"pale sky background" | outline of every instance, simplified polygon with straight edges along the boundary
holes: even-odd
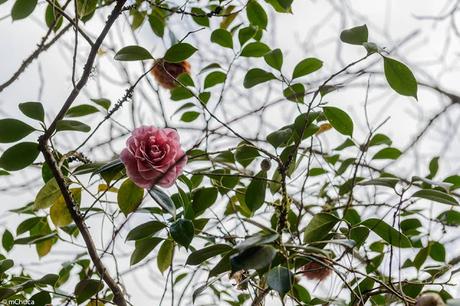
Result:
[[[337,40],[341,29],[365,23],[369,26],[370,40],[390,50],[404,38],[415,31],[420,32],[393,56],[405,62],[412,68],[418,80],[439,82],[444,88],[457,92],[459,75],[457,71],[459,51],[458,37],[452,36],[448,49],[444,49],[447,31],[446,23],[437,24],[430,20],[417,20],[416,16],[437,15],[445,12],[446,1],[420,0],[385,0],[321,1],[297,0],[293,8],[294,15],[277,15],[273,23],[275,29],[269,42],[271,47],[279,47],[284,51],[285,71],[290,71],[302,58],[315,56],[325,61],[324,73],[330,74],[363,55],[363,50],[357,46],[343,45],[341,50],[337,50],[333,41]],[[71,90],[69,52],[63,47],[54,46],[30,66],[20,79],[0,94],[0,117],[21,117],[16,104],[26,101],[37,101],[40,90],[40,68],[45,79],[41,100],[45,106],[48,116],[53,117]],[[390,115],[390,121],[380,130],[393,137],[395,147],[404,148],[414,134],[422,128],[430,116],[440,110],[446,102],[421,87],[418,101],[393,94],[380,98],[382,91],[377,89],[370,92],[369,116],[372,123],[378,124]],[[43,4],[32,18],[12,23],[10,18],[1,18],[8,15],[13,0],[0,7],[0,84],[14,73],[24,58],[32,52],[45,31],[43,20]],[[442,155],[441,174],[458,174],[460,165],[457,161],[460,144],[457,129],[458,108],[454,107],[448,118],[438,123],[434,133],[427,135],[416,153],[409,153],[410,159],[397,164],[399,174],[425,175],[427,158],[437,155]],[[132,274],[126,278],[126,286],[134,305],[157,305],[151,301],[158,297],[162,290],[158,286],[163,280],[153,266]],[[0,192],[0,225],[13,231],[22,218],[8,213],[8,209],[17,208],[32,200],[41,183],[39,179],[36,185],[21,192]],[[351,112],[357,130],[365,131],[363,104],[365,91],[350,89],[331,94],[327,101]],[[17,247],[10,255],[18,261],[30,266],[32,272],[53,271],[56,258],[82,251],[77,248],[63,249],[42,259],[40,265],[34,266],[39,260],[33,248]],[[157,38],[153,37],[147,23],[138,33],[141,45],[151,50],[153,55],[160,56],[166,47]],[[358,15],[341,20],[336,13],[330,18],[333,8],[330,3],[337,3],[346,2]],[[280,108],[273,108],[267,113],[272,124],[279,127],[289,120],[290,112]],[[126,86],[107,85],[101,89],[104,95],[114,101],[122,96]],[[8,178],[8,182],[22,182],[38,177],[37,173],[19,172]],[[328,290],[338,284],[338,279],[331,279],[314,288],[319,295],[328,296]],[[89,33],[97,34],[101,27],[100,17],[84,26]],[[121,21],[117,24],[123,31],[124,45],[132,41],[126,21]],[[118,121],[131,125],[126,110],[115,114]],[[332,146],[344,140],[339,135],[324,140],[325,144]],[[211,54],[214,46],[208,43],[199,44],[200,52]],[[235,128],[250,133],[251,122],[243,122]],[[181,136],[185,144],[192,144],[197,140],[184,132]],[[183,24],[174,24],[177,36],[186,32]],[[114,144],[114,150],[122,151],[124,139]],[[102,66],[109,74],[114,70],[106,57],[107,67]],[[191,40],[201,40],[207,33],[197,33]],[[96,158],[109,160],[112,156],[104,156],[98,151]],[[67,140],[77,142],[82,137],[72,135]],[[128,269],[128,260],[122,260],[122,271]],[[82,103],[88,100],[84,93],[76,101]],[[381,63],[374,66],[372,71],[383,71]],[[172,114],[177,106],[170,104],[167,113]],[[0,189],[6,185],[6,178],[0,178]],[[89,88],[94,92],[96,85],[90,79]],[[122,241],[117,247],[128,252]],[[83,47],[80,55],[85,56],[87,51]],[[365,134],[358,131],[357,140]],[[450,139],[449,147],[445,147],[446,139]],[[87,123],[97,124],[99,118]],[[89,223],[95,227],[99,226],[98,222]],[[360,83],[367,81],[367,77],[360,79]],[[68,32],[67,41],[73,37]],[[458,287],[450,292],[456,294]],[[336,57],[339,51],[341,62]],[[279,305],[275,300],[271,305]],[[135,225],[142,221],[136,220]]]

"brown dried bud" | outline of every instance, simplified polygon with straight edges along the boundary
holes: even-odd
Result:
[[[302,267],[302,271],[304,276],[308,279],[322,281],[328,277],[332,272],[332,270],[326,266],[325,265],[325,264],[329,264],[329,262],[322,264],[315,261],[312,261]]]
[[[266,159],[265,159],[261,162],[260,166],[263,171],[268,171],[270,169],[271,165],[270,160]]]
[[[190,64],[186,61],[178,63],[169,63],[162,59],[158,59],[155,63],[151,71],[152,74],[155,78],[158,83],[163,87],[167,89],[171,89],[176,88],[178,84],[175,80],[180,74],[185,73],[190,74],[191,68]]]
[[[425,293],[417,298],[417,302],[416,302],[415,306],[445,306],[445,304],[441,297],[438,294],[434,293]]]

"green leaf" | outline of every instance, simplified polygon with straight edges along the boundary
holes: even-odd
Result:
[[[268,17],[265,11],[261,5],[256,1],[255,0],[251,0],[248,4],[246,8],[246,11],[247,17],[250,23],[255,26],[259,26],[260,28],[264,29],[267,27],[268,21]]]
[[[236,161],[246,168],[254,159],[260,156],[259,151],[254,146],[244,143],[240,143],[237,148],[235,152],[235,157]]]
[[[27,167],[32,164],[39,155],[38,144],[31,142],[23,142],[15,145],[5,150],[0,158],[0,167],[8,171],[15,171],[23,169]]]
[[[281,266],[277,266],[269,271],[267,275],[267,283],[270,288],[278,292],[282,299],[291,289],[294,283],[294,274],[290,270],[286,268]]]
[[[173,258],[174,252],[174,243],[170,240],[165,240],[161,246],[158,252],[157,259],[157,265],[160,272],[162,273],[168,269],[171,266]]]
[[[394,160],[399,158],[401,154],[401,152],[399,149],[390,147],[389,148],[385,148],[376,153],[372,158],[373,159],[390,159]]]
[[[412,247],[412,243],[406,236],[395,229],[389,225],[381,219],[372,218],[362,222],[362,224],[368,228],[379,236],[384,240],[390,244],[397,247],[404,248],[408,248]]]
[[[197,49],[193,46],[187,43],[179,43],[174,45],[167,50],[165,55],[164,58],[167,62],[174,63],[178,63],[183,61],[187,59],[195,53],[198,49]]]
[[[220,71],[213,71],[206,76],[204,84],[204,89],[206,89],[214,86],[218,84],[222,83],[226,80],[226,76],[227,77],[225,73]]]
[[[215,203],[216,200],[218,195],[218,191],[217,188],[212,187],[208,187],[206,188],[202,188],[198,189],[194,192],[193,199],[193,209],[195,213],[195,216],[198,216],[204,212]]]
[[[309,243],[323,240],[329,233],[339,221],[339,218],[331,214],[327,213],[318,213],[312,218],[305,229],[304,234],[304,242]]]
[[[444,262],[446,258],[446,251],[444,245],[436,241],[430,243],[430,257],[435,260],[440,262]]]
[[[56,178],[51,178],[39,191],[35,199],[34,206],[35,209],[45,209],[52,206],[55,201],[61,196],[61,192],[59,187],[55,179]]]
[[[366,42],[368,41],[368,29],[366,25],[364,23],[364,25],[351,28],[352,29],[347,29],[341,32],[340,38],[342,42],[355,45],[361,45]]]
[[[10,259],[2,259],[4,260],[0,260],[0,275],[2,274],[14,266],[14,261]]]
[[[460,212],[459,212],[452,210],[448,210],[438,215],[437,219],[449,226],[460,226]]]
[[[163,240],[162,238],[154,237],[150,237],[136,241],[135,246],[135,248],[130,258],[130,264],[131,266],[136,264],[139,262],[152,252],[155,247]]]
[[[398,178],[388,177],[379,177],[381,178],[372,179],[359,182],[358,185],[368,186],[369,185],[378,186],[382,186],[391,188],[395,188],[396,184],[400,181],[399,180]]]
[[[344,135],[347,135],[352,136],[353,132],[353,122],[349,115],[347,113],[340,109],[335,107],[323,107],[324,114],[332,126],[339,132]]]
[[[435,157],[433,158],[432,158],[429,164],[429,170],[430,172],[427,178],[431,179],[435,177],[438,172],[439,168],[439,157]]]
[[[252,42],[245,46],[242,50],[240,55],[244,57],[261,57],[267,54],[270,50],[270,48],[265,44],[261,42]]]
[[[163,37],[164,35],[165,24],[164,17],[159,14],[156,10],[152,10],[152,14],[149,15],[148,20],[151,28],[154,33],[159,37]]]
[[[320,60],[316,58],[306,58],[297,64],[293,72],[292,79],[298,78],[309,74],[314,72],[318,70],[323,66],[323,62]]]
[[[87,279],[80,281],[76,286],[74,292],[76,299],[77,303],[80,304],[89,299],[103,289],[104,286],[102,280],[92,279]]]
[[[44,116],[45,114],[43,106],[40,102],[23,102],[25,103],[20,103],[18,106],[21,112],[28,117],[39,121],[44,122]]]
[[[248,41],[255,36],[258,31],[258,28],[253,26],[248,26],[250,27],[246,27],[239,30],[238,34],[238,38],[241,46],[242,46]]]
[[[186,263],[188,265],[198,265],[211,258],[226,252],[229,252],[232,248],[232,247],[226,244],[214,244],[199,250],[192,252],[188,257]]]
[[[283,63],[283,55],[281,50],[279,49],[275,49],[269,52],[264,55],[264,59],[267,64],[273,68],[279,71],[281,70]]]
[[[263,246],[258,246],[247,249],[239,254],[231,257],[231,261],[232,271],[245,270],[255,269],[256,270],[262,269],[270,265],[276,255],[276,249],[268,244]]]
[[[271,5],[276,12],[281,13],[292,13],[291,5],[293,1],[294,0],[266,0],[264,1]]]
[[[283,92],[284,97],[291,101],[299,103],[303,103],[305,95],[305,88],[303,84],[297,83],[298,84],[293,84],[284,89]]]
[[[26,245],[36,244],[50,240],[56,238],[57,234],[54,232],[46,235],[44,234],[32,235],[28,237],[17,239],[15,240],[15,244],[22,245],[28,244]]]
[[[232,49],[233,47],[233,43],[232,34],[228,31],[224,29],[217,29],[212,32],[212,33],[210,38],[212,43],[213,42],[223,47]]]
[[[187,219],[179,219],[170,226],[170,233],[173,239],[179,244],[187,248],[188,248],[194,236],[194,227],[193,222]]]
[[[109,109],[111,105],[111,101],[108,99],[102,98],[98,98],[100,99],[90,99],[91,101],[107,110]]]
[[[117,195],[117,202],[120,209],[126,216],[130,213],[136,211],[143,199],[144,194],[144,190],[136,185],[134,182],[127,178],[122,184],[119,189]]]
[[[248,208],[253,212],[254,212],[258,209],[264,204],[266,191],[267,187],[267,171],[261,170],[252,180],[248,186],[246,190],[245,198],[245,202]]]
[[[25,137],[36,130],[29,125],[19,120],[15,119],[0,119],[0,143],[9,143],[18,141]]]
[[[151,236],[155,234],[159,231],[164,228],[166,228],[166,226],[163,222],[153,220],[140,225],[131,230],[128,234],[126,239],[127,241],[138,240]]]
[[[60,14],[57,8],[62,8],[57,0],[53,0],[52,2],[48,4],[46,9],[45,16],[45,21],[47,25],[49,28],[53,27],[53,31],[57,31],[61,26],[63,22],[63,18]]]
[[[12,19],[14,20],[18,20],[23,19],[29,16],[34,10],[37,4],[37,0],[16,0],[12,8],[11,15]]]
[[[35,281],[37,283],[42,285],[46,285],[55,286],[59,278],[59,275],[55,274],[47,274],[45,275],[39,279]]]
[[[249,70],[246,75],[244,79],[243,86],[248,89],[253,87],[257,85],[271,80],[276,79],[276,77],[271,73],[270,73],[258,68],[254,68],[250,70]]]
[[[79,121],[71,120],[59,120],[56,125],[56,131],[75,131],[87,133],[91,130],[91,127]]]
[[[154,59],[153,58],[149,51],[142,47],[136,45],[132,45],[123,48],[116,53],[114,57],[115,60],[122,61],[138,61],[143,60]]]
[[[265,232],[261,232],[248,237],[244,240],[244,241],[235,246],[235,249],[241,252],[253,247],[271,243],[275,241],[279,238],[279,234],[275,232],[271,232],[267,233]]]
[[[272,146],[276,148],[288,145],[290,141],[291,141],[293,136],[293,132],[292,128],[288,126],[289,127],[284,127],[267,135],[266,139]]]
[[[392,140],[387,136],[383,134],[375,134],[371,139],[369,142],[368,146],[375,146],[383,144],[389,145],[389,147],[392,143]]]
[[[417,93],[418,87],[417,82],[411,70],[407,66],[400,62],[391,58],[384,57],[384,70],[386,79],[392,89],[398,93],[404,96],[411,96],[417,99]]]
[[[176,210],[175,205],[171,199],[168,195],[158,188],[154,186],[148,192],[149,194],[156,203],[167,212],[174,216],[175,218]]]
[[[418,271],[426,260],[428,256],[429,249],[427,248],[422,248],[417,254],[414,259],[413,262],[414,268],[415,266]]]
[[[197,24],[202,26],[209,27],[210,23],[209,24],[209,19],[206,15],[206,12],[200,8],[196,7],[191,8],[191,12],[195,15],[199,15],[197,16],[192,16],[192,18]]]
[[[96,9],[98,0],[76,0],[77,4],[77,9],[78,15],[80,18],[88,16],[94,13],[95,9]]]
[[[56,199],[50,209],[50,217],[53,223],[57,227],[64,227],[72,223],[73,221],[72,217],[68,209],[65,201],[62,195]],[[79,207],[81,200],[81,188],[71,188],[70,191],[75,202]]]
[[[193,111],[190,111],[183,113],[180,119],[181,121],[186,122],[191,122],[195,120],[199,117],[200,113]]]
[[[457,200],[451,196],[443,192],[437,190],[427,189],[423,189],[414,193],[412,196],[413,197],[421,198],[440,203],[445,204],[458,206],[459,204]]]
[[[9,230],[6,229],[3,234],[2,237],[2,245],[5,250],[6,251],[8,252],[13,248],[14,244],[14,238],[12,234]]]
[[[32,303],[31,305],[41,306],[50,305],[51,305],[51,294],[45,291],[40,291],[42,292],[39,292],[30,297],[30,302]]]
[[[97,113],[99,110],[95,107],[91,105],[87,104],[84,104],[76,106],[70,108],[67,112],[65,116],[68,117],[79,117],[89,115],[95,113]]]

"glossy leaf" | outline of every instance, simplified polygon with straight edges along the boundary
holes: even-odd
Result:
[[[445,204],[451,205],[458,206],[459,204],[457,200],[451,196],[443,192],[437,190],[431,189],[423,189],[414,193],[412,196],[413,197],[421,198],[440,203]]]
[[[377,152],[372,158],[373,159],[390,159],[394,160],[399,158],[401,155],[401,151],[399,150],[400,149],[388,147],[390,148],[385,148]]]
[[[15,119],[0,119],[0,143],[9,143],[18,141],[25,137],[36,130],[31,126],[19,120]]]
[[[0,158],[0,167],[8,171],[17,171],[25,168],[32,164],[35,161],[39,154],[38,145],[37,143],[29,142],[23,142],[15,145],[11,147],[4,151]]]
[[[335,107],[323,107],[324,114],[332,126],[339,132],[344,135],[352,136],[354,127],[353,122],[349,115],[347,113],[340,109]]]
[[[50,209],[50,217],[53,223],[57,227],[63,227],[68,225],[72,223],[73,221],[72,217],[68,209],[64,199],[61,194],[54,202]],[[70,191],[75,202],[79,207],[81,200],[81,188],[71,188]]]
[[[158,252],[157,259],[157,265],[160,272],[162,273],[168,269],[171,266],[173,258],[174,252],[174,243],[170,240],[165,240],[161,246]]]
[[[166,224],[163,223],[159,221],[153,220],[142,224],[136,227],[129,232],[126,239],[127,241],[138,240],[151,236],[155,234],[159,231],[164,228],[166,228]]]
[[[188,265],[198,265],[211,258],[221,254],[224,253],[229,252],[232,248],[232,247],[226,244],[214,244],[193,252],[188,256],[186,263]]]
[[[136,61],[153,59],[153,58],[149,51],[142,47],[134,45],[130,46],[128,46],[123,48],[116,53],[114,57],[115,60],[122,61]]]
[[[283,63],[283,55],[281,50],[279,49],[275,49],[269,52],[264,55],[265,62],[273,68],[279,71],[281,70]]]
[[[213,42],[223,47],[232,49],[233,47],[233,41],[232,36],[230,32],[224,29],[217,29],[212,32],[212,33],[210,38],[212,43]]]
[[[198,49],[187,43],[179,43],[174,45],[167,50],[165,55],[164,58],[167,62],[176,63],[181,62],[187,59],[195,53]]]
[[[261,42],[253,42],[248,44],[243,48],[241,52],[241,56],[246,57],[261,57],[267,54],[270,50],[270,48],[265,44]]]
[[[43,105],[39,102],[23,102],[25,103],[20,103],[18,106],[21,112],[28,117],[39,121],[44,122],[45,111],[44,110]]]
[[[260,28],[264,29],[267,27],[268,21],[268,17],[265,11],[261,5],[255,0],[250,0],[247,5],[246,8],[247,17],[250,23],[255,26],[259,26]]]
[[[242,269],[247,270],[253,269],[257,270],[262,269],[270,265],[276,255],[276,249],[268,244],[263,246],[258,246],[250,248],[238,254],[231,257],[231,262],[232,270],[237,271]]]
[[[151,253],[154,249],[163,239],[162,238],[154,237],[150,237],[136,241],[135,246],[135,248],[130,258],[130,264],[131,266],[136,264],[139,262]]]
[[[267,171],[262,170],[253,178],[251,182],[248,186],[246,190],[245,198],[245,202],[248,208],[253,212],[257,210],[263,205],[265,201],[265,197],[267,186]]]
[[[408,248],[412,247],[412,243],[405,235],[401,233],[397,230],[389,225],[384,221],[380,219],[375,218],[371,218],[362,222],[362,224],[368,228],[379,236],[384,240],[390,244],[397,247],[404,248]]]
[[[36,6],[38,1],[36,0],[16,0],[12,8],[11,12],[11,16],[13,20],[18,20],[23,19],[29,16],[34,10]]]
[[[286,268],[281,266],[277,266],[269,271],[267,274],[267,283],[270,288],[278,292],[282,298],[291,290],[294,283],[294,274],[290,270]]]
[[[224,73],[220,71],[213,71],[206,76],[204,84],[204,89],[206,89],[214,86],[218,84],[224,83],[224,82],[226,79],[227,75]]]
[[[79,105],[72,107],[67,111],[66,116],[67,117],[79,117],[89,115],[95,113],[97,113],[99,110],[94,106],[86,104],[81,104],[83,105]]]
[[[418,87],[417,82],[411,70],[404,64],[398,61],[388,57],[384,57],[384,70],[386,79],[389,83],[390,87],[398,93],[405,96],[411,96],[417,99],[417,93]]]
[[[323,66],[323,62],[320,60],[316,58],[306,58],[300,62],[296,65],[293,72],[292,79],[298,78],[309,74],[314,72],[318,70]]]
[[[245,88],[251,88],[257,85],[271,80],[276,79],[276,77],[271,73],[258,68],[253,68],[248,71],[244,79],[244,80],[243,84]]]
[[[56,131],[74,131],[88,133],[91,129],[91,127],[82,122],[74,120],[59,120],[56,125]]]
[[[174,216],[175,218],[176,210],[175,205],[171,199],[168,195],[158,188],[154,186],[148,192],[149,194],[156,203],[167,212]]]
[[[179,244],[187,248],[188,248],[192,240],[193,240],[194,234],[195,229],[194,228],[193,222],[187,219],[179,219],[170,226],[170,233],[173,239]]]
[[[364,24],[365,25],[355,27],[342,31],[341,35],[340,36],[341,41],[342,41],[349,44],[357,45],[361,45],[366,42],[368,41],[368,29],[366,25]]]
[[[76,300],[79,304],[89,299],[103,289],[104,286],[102,281],[101,280],[93,279],[87,279],[80,281],[76,286],[74,291],[75,297],[76,295]]]
[[[117,194],[117,202],[120,209],[126,216],[130,213],[136,211],[143,199],[144,194],[144,190],[136,185],[134,182],[127,178],[121,185]]]
[[[322,212],[315,215],[310,221],[305,229],[304,234],[304,242],[309,243],[323,240],[325,238],[338,222],[340,220],[335,216],[328,213],[322,213]]]

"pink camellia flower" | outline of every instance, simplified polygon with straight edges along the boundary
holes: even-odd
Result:
[[[126,143],[126,148],[121,152],[120,159],[125,165],[128,177],[138,186],[142,188],[150,188],[156,185],[163,187],[169,187],[173,185],[178,176],[180,176],[187,161],[187,157],[181,147],[178,133],[174,130],[169,128],[160,129],[152,126],[142,126],[134,130]]]

